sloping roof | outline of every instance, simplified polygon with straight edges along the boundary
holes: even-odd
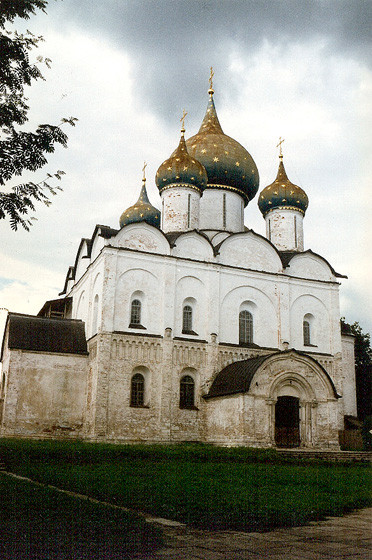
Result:
[[[329,267],[332,273],[335,277],[344,278],[348,277],[337,272],[324,257],[316,253],[310,249],[302,252],[296,251],[278,251],[283,264],[283,268],[290,266],[290,262],[294,256],[308,254],[313,255],[319,258],[326,263]]]
[[[269,356],[261,356],[231,363],[224,368],[218,373],[213,382],[208,393],[205,398],[209,398],[247,392],[249,390],[252,379],[257,370],[268,357]]]
[[[9,349],[15,349],[44,352],[78,354],[84,355],[88,353],[87,348],[84,325],[83,321],[67,319],[39,317],[14,313],[9,313],[7,323],[9,326],[9,334],[8,345]]]
[[[235,362],[229,364],[217,374],[209,390],[208,394],[203,397],[206,399],[248,392],[253,378],[259,367],[268,359],[274,356],[282,356],[289,351],[280,351],[274,353]],[[337,392],[333,382],[329,374],[320,363],[312,357],[305,353],[293,350],[288,352],[303,356],[316,363],[326,376],[332,388],[333,393],[336,398],[340,398]]]
[[[47,316],[50,311],[54,312],[58,312],[62,314],[66,312],[67,308],[72,305],[72,297],[67,297],[61,298],[46,301],[43,306],[40,310],[37,315],[40,316]]]

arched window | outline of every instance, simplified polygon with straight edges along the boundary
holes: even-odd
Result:
[[[310,323],[309,321],[305,319],[303,322],[303,342],[305,346],[307,346],[311,345],[311,334]]]
[[[188,375],[186,375],[181,378],[180,383],[180,408],[193,408],[194,406],[195,383],[192,377]]]
[[[131,309],[130,326],[135,325],[140,325],[141,323],[141,301],[137,299],[134,299],[131,304]]]
[[[145,382],[143,374],[136,373],[132,378],[131,383],[130,406],[135,407],[139,407],[144,406],[144,394]]]
[[[239,313],[239,344],[246,344],[253,343],[253,316],[248,310],[244,310]]]
[[[183,318],[182,329],[182,333],[191,333],[193,332],[192,323],[192,307],[189,305],[185,305],[183,308]]]
[[[96,294],[94,299],[93,306],[92,329],[92,335],[96,334],[97,333],[98,321],[98,314],[99,302],[99,298],[98,294]]]

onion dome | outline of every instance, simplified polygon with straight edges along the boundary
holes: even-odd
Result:
[[[304,214],[308,206],[308,197],[302,188],[290,182],[286,173],[283,162],[283,156],[281,153],[279,156],[280,161],[277,176],[274,182],[263,189],[259,196],[258,205],[264,217],[271,210],[278,208],[297,210]]]
[[[160,211],[151,204],[148,198],[146,187],[146,179],[144,176],[139,198],[136,203],[123,212],[120,218],[120,226],[121,228],[132,223],[146,222],[148,224],[158,228],[160,227]]]
[[[198,133],[186,141],[190,155],[200,161],[206,169],[208,178],[207,188],[232,190],[236,192],[243,197],[245,205],[254,197],[258,190],[259,182],[259,174],[254,160],[245,148],[239,143],[224,133],[219,122],[214,103],[212,86],[209,90],[210,96],[206,113]]]
[[[181,138],[177,149],[173,153],[170,158],[163,162],[157,171],[155,180],[160,193],[169,188],[177,186],[185,186],[190,187],[202,192],[206,186],[207,182],[207,174],[203,165],[196,159],[190,156],[187,149],[184,134],[185,130],[183,125],[181,132]]]

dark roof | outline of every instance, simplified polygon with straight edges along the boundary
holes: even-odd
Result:
[[[268,359],[274,356],[279,356],[284,354],[293,353],[306,357],[317,364],[323,371],[331,385],[335,397],[340,398],[336,390],[333,382],[327,371],[312,357],[305,353],[293,350],[288,351],[281,351],[265,355],[231,363],[221,370],[216,376],[210,388],[208,393],[204,398],[211,398],[231,395],[235,394],[248,392],[253,378],[259,367]]]
[[[37,316],[48,316],[48,313],[53,312],[62,313],[60,314],[65,314],[67,310],[72,304],[72,297],[67,297],[51,300],[46,301],[43,306],[38,313]]]
[[[249,390],[252,379],[257,370],[268,357],[269,356],[261,356],[231,363],[224,368],[218,373],[213,382],[206,398],[225,396],[233,394],[246,392]]]
[[[85,335],[84,323],[80,320],[76,320],[57,318],[50,318],[33,316],[14,313],[9,313],[7,321],[9,328],[9,334],[8,345],[9,349],[15,349],[44,352],[79,354],[87,354],[87,345]]]
[[[325,262],[329,267],[333,275],[340,278],[347,278],[347,276],[341,274],[335,271],[335,270],[325,258],[310,249],[302,252],[296,251],[278,251],[283,264],[283,268],[289,267],[291,261],[293,257],[300,254],[303,255],[308,254],[313,255],[319,258]]]
[[[99,227],[100,231],[100,236],[106,239],[110,238],[114,236],[120,231],[119,229],[115,229],[108,226],[102,225],[97,225],[93,234],[92,239],[93,240],[95,236],[96,231]]]

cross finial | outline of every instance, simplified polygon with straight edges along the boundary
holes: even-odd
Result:
[[[281,158],[283,157],[282,150],[282,144],[285,140],[280,137],[279,136],[279,141],[276,147],[279,147],[279,157]]]
[[[145,183],[146,179],[145,172],[147,166],[147,162],[145,161],[144,160],[143,170],[142,168],[143,174],[143,180]]]
[[[185,131],[185,118],[187,115],[188,114],[186,110],[185,112],[185,109],[183,109],[183,113],[181,118],[180,120],[182,124],[181,132],[182,134],[183,135]]]
[[[214,75],[213,68],[211,65],[210,69],[209,86],[209,88],[208,93],[212,95],[214,93],[213,86],[213,79]]]

